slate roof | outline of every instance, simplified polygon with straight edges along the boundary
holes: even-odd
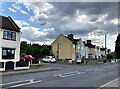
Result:
[[[96,45],[94,45],[90,43],[83,42],[85,46],[89,47],[90,48],[95,48]]]
[[[78,39],[74,39],[73,37],[73,39],[66,36],[65,37],[71,41],[72,41],[73,44],[78,44],[76,43],[80,40]]]
[[[8,17],[2,16],[0,14],[0,28],[13,31],[20,32],[20,28],[18,26],[9,15]]]
[[[107,49],[105,48],[100,48],[101,51],[105,51]]]

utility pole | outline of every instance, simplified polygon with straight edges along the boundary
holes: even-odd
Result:
[[[106,34],[105,35],[105,57],[106,55],[107,46],[106,48],[107,39]]]

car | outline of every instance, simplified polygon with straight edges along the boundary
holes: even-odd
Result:
[[[56,62],[56,59],[52,56],[47,56],[42,59],[43,62],[54,63]]]
[[[31,55],[25,55],[24,58],[25,61],[27,61],[36,60],[34,59],[36,58]]]
[[[117,62],[115,60],[111,60],[112,63]]]

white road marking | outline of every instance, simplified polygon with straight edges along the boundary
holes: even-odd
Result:
[[[0,86],[13,84],[23,82],[29,81],[34,79],[30,79],[28,80],[24,80],[11,82],[3,84],[0,84]]]
[[[88,69],[85,71],[90,71],[95,69]]]
[[[73,76],[77,74],[71,74],[69,75],[58,75],[63,78]]]
[[[98,71],[103,70],[105,69],[96,69],[93,71]]]
[[[80,71],[73,71],[75,72],[70,72],[62,74],[57,74],[52,76],[56,76],[65,75],[74,74]]]
[[[55,76],[60,76],[62,74],[55,74],[57,75],[52,75]]]
[[[106,86],[111,83],[119,79],[120,77],[118,78],[117,78],[103,85],[98,88],[99,89]]]
[[[79,72],[76,74],[81,75],[79,74],[84,74],[86,72]]]
[[[69,72],[67,73],[54,75],[54,76],[58,76],[62,78],[68,77],[76,75],[84,74],[86,72],[82,72],[77,71],[73,72]]]
[[[63,73],[66,75],[68,74],[72,74],[80,71],[76,71],[74,72]]]
[[[3,86],[5,84],[0,84],[0,86]]]
[[[37,81],[33,82],[34,81],[31,82],[22,84],[11,86],[8,88],[13,88],[23,86],[33,84],[38,83],[43,81],[41,80]]]

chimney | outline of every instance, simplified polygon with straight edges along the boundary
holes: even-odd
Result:
[[[87,40],[87,44],[91,44],[91,40]]]
[[[73,39],[73,34],[68,34],[68,36],[67,34],[68,38]]]

